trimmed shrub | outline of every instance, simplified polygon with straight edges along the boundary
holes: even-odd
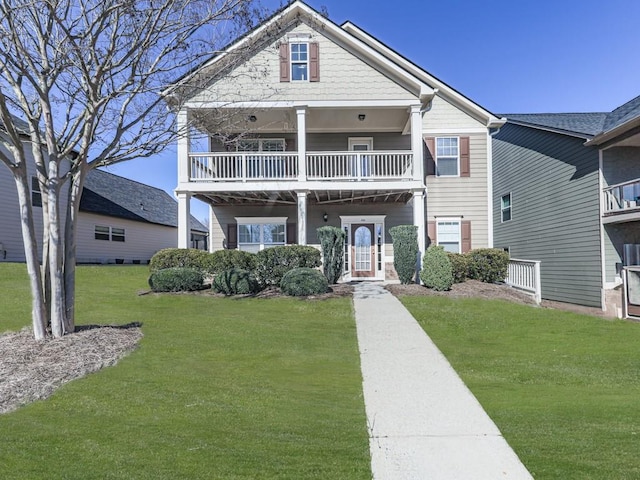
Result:
[[[209,273],[209,258],[210,254],[206,251],[194,249],[169,248],[160,250],[154,254],[150,261],[149,267],[151,272],[158,271],[164,269],[181,267],[186,268],[193,268],[205,273]]]
[[[304,296],[321,294],[326,293],[329,289],[327,279],[320,271],[313,268],[303,267],[295,268],[287,272],[283,277],[280,284],[282,291],[286,294],[292,296]]]
[[[252,294],[259,292],[260,290],[258,283],[252,273],[247,270],[238,268],[230,268],[232,269],[225,270],[215,276],[212,285],[212,289],[218,293],[224,293],[225,295]]]
[[[389,232],[392,238],[394,251],[394,267],[402,284],[408,284],[414,282],[416,272],[418,256],[418,245],[417,226],[411,225],[399,225],[390,229]]]
[[[483,282],[490,283],[501,282],[506,278],[509,261],[509,254],[505,251],[498,249],[486,248],[472,250],[466,254],[469,259],[469,278],[479,280]]]
[[[453,275],[451,262],[447,254],[442,246],[437,246],[433,245],[426,250],[423,260],[423,267],[420,273],[420,277],[425,286],[433,289],[437,291],[443,291],[450,290],[453,283]]]
[[[465,281],[468,277],[469,267],[469,258],[467,255],[455,253],[447,252],[447,255],[451,263],[452,267],[453,279],[454,283],[461,283]]]
[[[239,250],[219,250],[209,255],[208,264],[209,272],[215,274],[232,269],[239,269],[251,271],[255,269],[256,265],[256,254]]]
[[[320,241],[322,252],[322,262],[323,272],[329,284],[333,284],[337,283],[342,274],[344,266],[344,251],[345,233],[341,228],[330,226],[324,226],[317,229],[318,237]]]
[[[285,274],[290,270],[301,267],[315,268],[321,266],[321,254],[319,250],[310,246],[291,245],[289,246],[278,246],[264,249],[256,254],[256,262],[255,275],[260,285],[264,287],[269,286],[278,286]]]
[[[154,292],[168,292],[193,291],[202,289],[204,278],[202,272],[196,269],[180,267],[175,267],[154,271],[149,278],[149,285]]]

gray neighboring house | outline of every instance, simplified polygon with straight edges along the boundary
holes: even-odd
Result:
[[[493,181],[494,247],[508,249],[512,258],[541,261],[542,298],[601,308],[613,317],[640,316],[640,240],[640,96],[610,112],[560,114],[506,114],[508,121],[493,137]]]

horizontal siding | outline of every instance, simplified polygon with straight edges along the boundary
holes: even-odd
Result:
[[[484,135],[470,135],[470,177],[438,177],[431,175],[427,177],[427,216],[429,221],[434,221],[436,217],[461,217],[465,220],[471,221],[471,230],[472,248],[484,248],[488,246],[488,192],[487,169],[487,138],[485,133]]]
[[[629,223],[611,224],[604,225],[605,257],[607,259],[606,266],[606,282],[613,282],[619,276],[616,264],[621,264],[623,261],[623,248],[624,244],[640,244],[640,222],[627,222]]]
[[[279,82],[279,46],[280,38],[275,39],[246,61],[228,73],[221,79],[208,87],[194,97],[193,101],[222,101],[227,102],[253,100],[280,101],[313,100],[327,100],[404,99],[417,100],[417,97],[321,33],[304,24],[300,24],[289,32],[295,34],[309,34],[312,41],[319,43],[320,82]]]
[[[603,151],[603,177],[605,185],[613,185],[640,178],[640,148],[634,147],[619,147],[607,149]]]
[[[483,124],[447,101],[440,96],[435,96],[431,104],[431,108],[423,115],[423,129],[430,130],[457,128],[470,128],[487,127]]]
[[[542,297],[547,299],[597,307],[601,306],[601,281],[598,150],[583,146],[583,140],[507,123],[493,139],[494,217],[494,243],[497,248],[509,247],[511,257],[541,261]],[[500,198],[508,193],[512,195],[512,221],[501,223]]]
[[[348,150],[348,139],[351,137],[373,137],[373,150],[411,150],[411,136],[398,133],[346,133],[324,134],[307,134],[307,151],[344,151]]]
[[[77,259],[79,263],[114,263],[116,259],[123,259],[127,262],[139,260],[143,263],[148,262],[156,251],[164,248],[177,247],[177,228],[127,220],[84,212],[80,212],[78,220],[77,245]],[[117,242],[102,240],[95,240],[95,225],[112,227],[125,229],[125,242]]]

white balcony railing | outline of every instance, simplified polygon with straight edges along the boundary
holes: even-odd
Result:
[[[640,208],[640,179],[637,179],[611,186],[604,189],[604,202],[605,200],[604,211],[605,214],[623,212]]]
[[[534,296],[537,304],[541,303],[541,290],[540,261],[509,259],[507,278],[505,280],[506,284],[530,294]]]
[[[227,182],[232,181],[245,182],[250,181],[295,180],[299,179],[298,156],[297,152],[234,152],[232,153],[193,153],[189,155],[191,181],[222,181]],[[309,152],[306,156],[306,180],[323,181],[358,180],[409,180],[413,178],[413,156],[411,151],[396,151],[382,152],[378,151],[352,152]]]

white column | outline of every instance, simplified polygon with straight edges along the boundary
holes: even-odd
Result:
[[[423,150],[422,125],[422,120],[421,105],[412,105],[410,109],[411,121],[411,141],[413,156],[413,179],[425,183],[424,171]]]
[[[189,152],[189,137],[188,114],[188,110],[180,110],[177,115],[177,127],[178,135],[177,148],[178,170],[178,183],[183,184],[188,182],[190,177]]]
[[[208,228],[209,226],[208,249],[210,253],[214,253],[213,238],[213,226],[215,221],[217,225],[217,218],[215,215],[212,205],[209,205],[209,223]]]
[[[418,252],[419,250],[417,266],[419,271],[422,266],[421,262],[424,255],[424,251],[426,242],[425,208],[425,196],[423,190],[415,190],[413,193],[413,219],[414,225],[418,227],[417,231],[418,239]]]
[[[298,244],[302,245],[306,245],[307,243],[306,233],[307,229],[307,196],[308,192],[304,191],[297,191],[297,213],[298,239]]]
[[[306,107],[296,108],[297,120],[297,138],[298,160],[298,181],[306,181],[307,172],[306,171]]]
[[[178,248],[189,248],[190,244],[190,203],[191,195],[186,192],[177,192],[178,204]]]

